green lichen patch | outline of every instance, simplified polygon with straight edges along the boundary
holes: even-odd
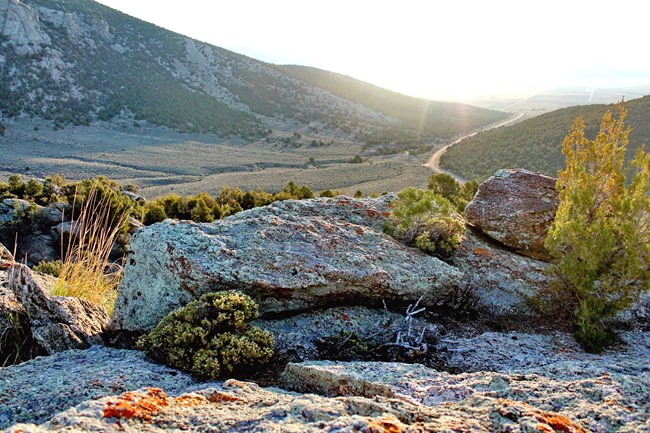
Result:
[[[227,375],[241,377],[249,376],[261,365],[265,363],[272,357],[274,341],[272,334],[248,323],[258,317],[257,305],[249,296],[235,291],[226,291],[206,294],[182,308],[174,311],[161,321],[153,331],[139,340],[137,346],[155,360],[190,373],[200,379],[216,379]]]

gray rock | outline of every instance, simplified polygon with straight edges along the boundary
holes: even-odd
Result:
[[[64,210],[61,209],[61,205],[63,205],[63,209],[67,206],[62,203],[54,203],[44,207],[39,208],[39,215],[46,221],[51,225],[61,223],[64,217]]]
[[[129,228],[129,234],[132,235],[144,227],[144,225],[138,220],[133,217],[128,217],[127,221],[130,227]]]
[[[288,365],[281,378],[281,385],[300,392],[313,392],[330,396],[353,395],[376,399],[380,397],[404,401],[428,407],[464,407],[469,418],[473,418],[488,431],[623,431],[628,432],[647,431],[650,408],[650,371],[648,367],[650,338],[643,333],[629,333],[625,335],[629,344],[625,350],[618,348],[600,356],[584,354],[568,336],[560,335],[549,337],[521,334],[490,334],[454,343],[455,347],[461,348],[471,340],[482,359],[495,367],[497,371],[454,374],[436,371],[419,365],[392,363],[319,361]],[[563,420],[561,429],[557,424],[551,429],[526,430],[529,421]],[[521,355],[517,350],[517,345],[531,348]],[[472,352],[460,351],[458,359],[470,356]],[[541,353],[535,354],[533,348],[536,343]],[[515,365],[520,360],[525,360],[524,365]]]
[[[364,307],[338,307],[306,313],[291,317],[273,320],[256,320],[253,324],[271,332],[274,336],[276,354],[297,360],[331,359],[334,354],[325,352],[322,345],[324,341],[335,339],[343,340],[352,333],[370,347],[377,347],[383,344],[394,342],[398,331],[403,330],[405,315],[382,310],[375,310]],[[439,330],[436,325],[419,320],[416,316],[413,320],[412,331],[413,335],[420,335],[424,329],[425,341],[434,341],[439,335]]]
[[[16,221],[27,213],[28,208],[30,207],[30,203],[28,201],[20,199],[8,198],[10,199],[4,199],[0,205],[0,224],[12,223]],[[36,209],[40,208],[40,206],[35,208]]]
[[[119,394],[123,392],[151,386],[163,387],[169,394],[181,392],[194,382],[188,375],[164,366],[146,361],[142,352],[108,348],[101,346],[94,346],[86,350],[71,350],[44,357],[39,357],[25,363],[0,369],[0,429],[19,422],[41,423],[50,419],[54,414],[68,409],[84,401]]]
[[[451,266],[416,249],[405,247],[379,230],[387,199],[347,199],[333,198],[302,202],[289,201],[249,210],[211,224],[167,221],[144,228],[134,235],[112,319],[112,327],[119,330],[148,331],[170,312],[207,292],[228,289],[238,289],[248,293],[258,302],[262,314],[266,316],[340,305],[381,305],[382,301],[405,304],[423,297],[423,305],[444,305],[466,287],[466,276]]]
[[[529,316],[534,314],[527,305],[526,298],[537,293],[549,284],[549,278],[547,273],[548,263],[513,253],[509,250],[485,238],[469,227],[450,262],[469,277],[471,286],[476,299],[476,306],[484,310],[489,314],[495,316]]]
[[[60,247],[55,247],[56,244],[55,237],[48,233],[43,233],[33,232],[21,240],[19,243],[20,251],[27,264],[34,265],[44,261],[54,261],[59,259],[59,253]]]
[[[502,169],[481,184],[475,197],[466,207],[464,213],[468,223],[474,226],[490,237],[522,254],[538,259],[548,260],[549,256],[544,247],[544,242],[550,226],[555,217],[559,201],[554,178],[520,169]]]
[[[481,372],[454,374],[433,370],[416,364],[322,361],[288,365],[281,379],[282,385],[299,393],[272,388],[263,389],[253,384],[232,380],[204,385],[186,383],[179,387],[189,392],[178,396],[179,386],[166,391],[154,387],[84,402],[53,416],[44,425],[20,424],[8,428],[5,432],[38,432],[145,431],[156,432],[207,431],[230,432],[253,431],[322,432],[499,432],[527,433],[533,431],[572,433],[616,431],[630,433],[648,430],[649,381],[647,363],[639,362],[640,349],[621,350],[598,357],[575,352],[560,339],[556,344],[557,358],[544,369],[531,369],[520,372]],[[503,340],[495,339],[493,347],[482,349],[484,353],[495,352],[502,356],[512,349],[511,345],[501,343],[512,337],[505,334]],[[580,367],[580,374],[556,374],[549,368],[559,362],[564,359],[563,367]],[[635,367],[620,371],[625,362]],[[647,337],[638,344],[647,348]],[[545,351],[553,347],[543,343]]]
[[[40,349],[33,341],[29,324],[29,319],[25,310],[17,301],[12,291],[6,288],[6,272],[0,272],[0,279],[2,286],[0,286],[0,367],[11,365],[28,359],[43,353]]]
[[[122,196],[123,195],[134,201],[141,203],[145,203],[146,202],[145,198],[135,193],[129,191],[123,190],[121,192]]]
[[[25,311],[29,319],[30,328],[33,339],[39,347],[49,354],[65,350],[77,348],[86,348],[92,345],[101,343],[101,333],[106,329],[109,319],[105,310],[85,300],[69,297],[53,297],[48,294],[46,288],[26,265],[14,264],[9,270],[8,287],[12,291],[16,301]]]
[[[50,44],[50,37],[39,27],[37,14],[31,8],[18,0],[0,0],[0,13],[4,18],[0,23],[0,34],[8,37],[11,42],[16,48],[19,54],[34,53],[38,52],[41,44]]]
[[[13,264],[15,260],[13,254],[8,250],[4,244],[0,243],[0,269],[7,269]]]

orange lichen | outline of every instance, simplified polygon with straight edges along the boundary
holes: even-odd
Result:
[[[168,398],[165,392],[158,388],[147,388],[146,393],[135,391],[127,392],[119,396],[113,401],[108,401],[103,413],[103,418],[122,418],[129,419],[134,418],[142,420],[149,421],[165,407],[169,406]]]
[[[212,403],[220,403],[227,402],[242,401],[242,399],[238,397],[233,396],[233,395],[218,391],[214,392],[208,396],[208,400]]]
[[[479,247],[477,247],[474,249],[474,253],[477,255],[488,257],[493,257],[494,255],[495,254],[487,249]]]
[[[177,405],[184,407],[190,407],[208,404],[210,402],[204,396],[198,395],[183,395],[174,399]]]
[[[529,417],[534,419],[539,423],[535,426],[537,430],[544,433],[586,433],[585,430],[576,423],[565,417],[556,413],[542,411],[525,403],[501,398],[498,402],[505,406],[499,409],[501,415],[514,420],[525,417]]]
[[[385,416],[378,419],[373,419],[368,422],[367,429],[364,429],[364,431],[375,433],[402,433],[404,430],[403,425],[395,417],[391,416]]]
[[[362,228],[360,227],[359,226],[356,230],[357,234],[362,235],[364,234],[364,232]]]

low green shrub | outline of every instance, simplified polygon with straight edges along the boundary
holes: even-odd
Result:
[[[443,258],[448,258],[459,244],[465,231],[465,227],[453,204],[447,199],[428,190],[421,190],[413,188],[408,188],[397,193],[398,199],[392,203],[394,207],[390,217],[386,220],[384,228],[387,233],[408,245],[415,246],[428,253]]]
[[[63,263],[61,260],[57,260],[53,261],[48,261],[50,262],[44,261],[39,263],[32,269],[41,273],[51,275],[55,277],[59,277],[62,271]]]
[[[198,299],[171,313],[157,325],[151,333],[139,339],[137,346],[155,360],[187,372],[201,379],[214,379],[228,375],[239,376],[247,376],[254,372],[257,367],[267,362],[273,355],[274,340],[272,334],[248,323],[258,317],[257,304],[248,296],[236,291],[207,293]]]

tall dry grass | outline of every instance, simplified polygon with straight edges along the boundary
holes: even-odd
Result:
[[[91,188],[88,192],[86,200],[81,205],[77,215],[72,215],[69,239],[66,246],[62,235],[62,259],[63,263],[59,279],[54,288],[54,296],[71,296],[87,300],[106,309],[109,314],[112,312],[122,272],[122,262],[115,263],[110,261],[110,254],[117,238],[125,224],[129,214],[130,209],[126,209],[116,215],[112,214],[110,197],[101,195],[96,188]],[[75,201],[73,208],[77,207]]]

